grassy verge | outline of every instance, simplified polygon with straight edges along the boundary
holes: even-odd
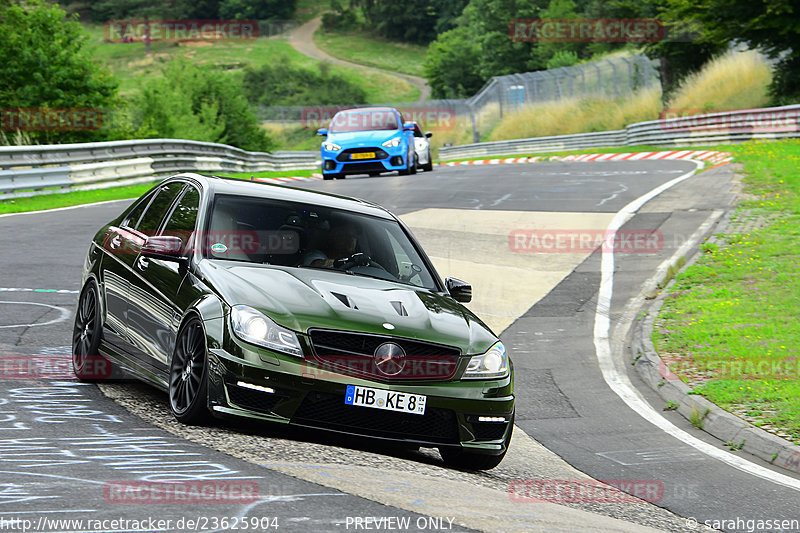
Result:
[[[211,43],[207,42],[173,43],[157,42],[151,43],[151,55],[145,55],[143,43],[108,43],[103,40],[103,25],[84,25],[90,35],[94,57],[107,65],[120,81],[120,92],[124,95],[130,95],[154,76],[159,77],[164,64],[178,57],[186,57],[195,63],[211,65],[239,76],[247,66],[256,68],[277,61],[283,56],[291,65],[308,69],[317,68],[320,62],[299,53],[290,46],[284,37],[261,38],[251,41]],[[331,65],[331,72],[336,73],[362,86],[366,90],[368,102],[413,101],[418,98],[419,91],[408,83],[398,81],[396,77],[378,72],[366,72],[362,69]]]
[[[391,71],[399,72],[416,76],[423,76],[423,63],[425,59],[426,47],[411,44],[394,42],[365,33],[342,33],[333,31],[319,30],[314,34],[314,41],[317,46],[332,56],[355,63]]]
[[[736,222],[743,232],[717,236],[717,242],[704,245],[704,253],[698,262],[679,275],[660,313],[653,334],[655,345],[674,373],[694,387],[695,392],[757,424],[800,443],[800,330],[797,326],[798,303],[800,299],[800,255],[796,249],[800,231],[800,141],[787,140],[771,142],[751,142],[728,148],[745,168],[745,196],[739,207]]]
[[[58,193],[6,200],[0,200],[0,214],[45,210],[60,208],[112,200],[137,198],[150,189],[153,183],[128,186],[113,187],[88,191],[76,191],[64,193]],[[243,179],[258,178],[268,178],[288,176],[303,177],[309,177],[317,170],[297,170],[293,171],[268,171],[252,173],[220,173],[216,175]]]

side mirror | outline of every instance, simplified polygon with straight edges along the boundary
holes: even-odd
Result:
[[[433,132],[426,132],[425,135],[426,138],[431,138],[433,134],[431,133]]]
[[[181,238],[173,236],[150,236],[141,249],[141,256],[167,261],[182,262],[186,262],[186,257],[181,255],[184,244]]]
[[[403,130],[406,131],[414,131],[415,127],[413,123],[404,123],[403,126]]]
[[[321,128],[317,130],[316,134],[322,136],[327,136],[328,134],[328,129],[326,128]]]
[[[472,290],[471,285],[461,280],[454,278],[445,278],[445,284],[448,292],[453,299],[459,302],[466,303],[470,302],[472,298]]]

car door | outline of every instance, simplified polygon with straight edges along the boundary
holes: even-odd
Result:
[[[150,194],[145,196],[137,202],[118,225],[112,225],[107,228],[103,238],[104,255],[100,268],[101,289],[104,293],[105,311],[104,340],[118,349],[127,350],[127,318],[129,281],[133,264],[145,239],[135,230],[142,216],[159,191],[155,190]]]
[[[130,293],[129,318],[134,331],[131,335],[132,340],[147,364],[160,371],[166,372],[168,358],[172,351],[183,313],[193,299],[192,294],[198,294],[191,283],[186,283],[189,268],[179,262],[145,257],[140,253],[134,265]],[[156,234],[180,237],[182,241],[182,256],[188,256],[197,221],[201,195],[198,188],[189,183],[183,190]],[[185,291],[180,289],[185,284]]]
[[[103,261],[103,279],[105,287],[108,312],[107,325],[121,328],[125,343],[121,347],[132,356],[139,358],[134,340],[139,324],[131,319],[130,309],[132,281],[135,277],[134,270],[142,247],[149,236],[155,234],[168,211],[185,185],[183,182],[171,182],[161,186],[150,195],[145,205],[137,205],[118,227],[111,227],[106,236],[106,248],[112,251],[107,255],[114,260]]]

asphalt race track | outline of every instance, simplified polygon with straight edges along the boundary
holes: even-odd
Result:
[[[475,296],[471,308],[499,333],[516,365],[517,431],[505,462],[487,474],[444,470],[434,450],[413,452],[307,432],[231,423],[208,428],[186,428],[171,420],[164,395],[134,382],[81,385],[64,372],[54,380],[17,379],[8,371],[33,359],[58,369],[69,363],[70,337],[83,260],[92,234],[127,205],[127,200],[50,212],[0,217],[0,531],[28,531],[233,530],[247,519],[264,531],[277,524],[280,531],[402,530],[419,531],[644,531],[647,527],[668,531],[702,531],[704,521],[722,521],[726,531],[748,531],[748,520],[800,520],[800,477],[747,455],[737,455],[675,413],[662,411],[663,403],[631,370],[626,334],[637,310],[629,305],[656,270],[703,227],[708,232],[732,203],[734,186],[730,164],[691,176],[644,204],[617,234],[633,237],[614,254],[611,269],[602,251],[581,245],[580,236],[602,234],[620,210],[653,189],[695,170],[694,163],[683,161],[638,161],[634,162],[548,163],[445,167],[417,175],[302,182],[299,186],[354,196],[377,202],[401,216],[421,241],[442,276],[454,275],[472,283]],[[555,485],[587,480],[586,475],[630,487],[642,500],[607,501],[602,498],[532,502],[507,491],[521,480],[551,480]],[[132,501],[113,491],[119,481],[215,483],[221,495],[211,503]],[[732,454],[756,466],[761,475],[747,473],[726,458]],[[255,495],[248,501],[224,499],[230,487]],[[613,276],[609,307],[599,288]],[[103,524],[46,522],[57,520],[106,519]],[[642,404],[630,399],[628,380]],[[146,522],[151,518],[171,521],[160,525]],[[121,518],[142,523],[110,522]]]

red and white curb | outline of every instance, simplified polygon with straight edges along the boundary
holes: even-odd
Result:
[[[696,160],[705,161],[717,165],[726,164],[732,161],[733,157],[731,153],[715,151],[691,150],[685,151],[638,152],[630,153],[603,153],[557,156],[542,156],[496,159],[491,159],[438,163],[442,166],[511,164],[518,163],[532,163],[546,161],[584,162],[605,161],[628,161],[651,160]]]

